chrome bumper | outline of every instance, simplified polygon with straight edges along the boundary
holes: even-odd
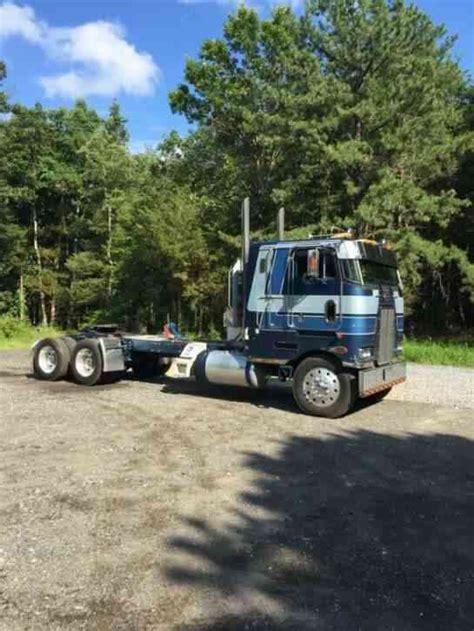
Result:
[[[366,370],[361,370],[358,375],[359,397],[366,397],[389,388],[406,380],[406,362],[398,362],[389,365]]]

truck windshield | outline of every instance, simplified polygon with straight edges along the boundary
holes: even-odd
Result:
[[[377,284],[398,285],[398,276],[396,268],[371,261],[363,259],[359,261],[364,284]]]
[[[396,268],[368,260],[345,259],[341,261],[346,280],[360,284],[383,284],[397,286],[399,283],[397,270]]]

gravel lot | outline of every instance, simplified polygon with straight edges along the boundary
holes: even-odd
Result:
[[[432,366],[409,364],[409,379],[403,384],[393,389],[389,396],[393,400],[422,402],[445,406],[474,409],[474,369],[442,366]]]
[[[191,384],[128,382],[88,389],[67,382],[41,383],[29,377],[28,355],[23,352],[0,353],[0,629],[196,630],[259,629],[472,631],[474,616],[474,395],[474,370],[411,366],[409,381],[378,405],[365,405],[346,418],[335,421],[311,418],[298,413],[287,389],[279,387],[260,393],[243,390],[204,391]]]

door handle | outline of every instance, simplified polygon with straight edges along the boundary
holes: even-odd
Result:
[[[335,321],[337,316],[337,312],[336,303],[332,300],[328,300],[325,304],[325,318],[327,322],[333,322]]]

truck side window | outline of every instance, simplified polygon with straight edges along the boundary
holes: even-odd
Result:
[[[357,260],[349,259],[343,259],[341,262],[344,275],[345,279],[351,282],[357,283],[361,284],[361,278],[359,268],[359,264]]]
[[[315,293],[320,282],[327,280],[337,278],[337,266],[335,254],[329,250],[320,250],[318,257],[318,272],[317,276],[312,276],[308,275],[308,248],[295,250],[293,257],[293,265],[288,267],[288,272],[286,276],[283,288],[283,294],[288,295],[306,295]]]
[[[298,295],[306,293],[304,286],[304,279],[307,273],[307,267],[308,249],[300,249],[293,252],[292,264],[288,266],[282,291],[283,295]]]
[[[332,279],[337,278],[337,270],[336,259],[334,253],[329,251],[323,251],[320,256],[319,263],[319,277],[322,279]]]

